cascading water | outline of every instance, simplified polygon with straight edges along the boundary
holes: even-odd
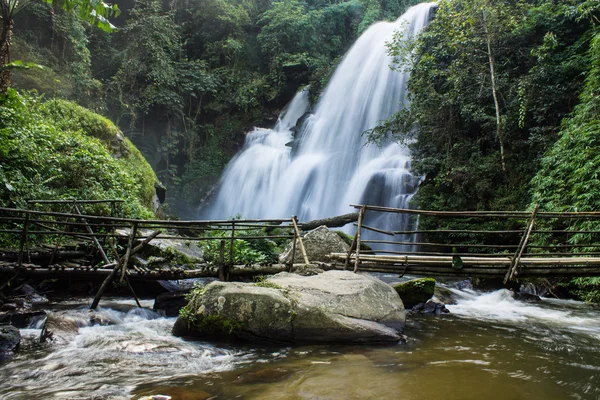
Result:
[[[227,218],[239,214],[246,218],[276,218],[297,215],[302,221],[333,216],[349,212],[349,203],[361,203],[405,208],[416,190],[419,179],[410,173],[410,156],[408,150],[396,143],[387,143],[384,147],[368,146],[362,134],[406,105],[406,82],[409,74],[390,69],[392,61],[387,52],[386,44],[397,30],[404,29],[406,38],[418,34],[428,22],[434,3],[424,3],[411,8],[395,22],[380,22],[373,25],[361,36],[348,52],[332,77],[312,115],[303,123],[292,146],[293,128],[309,106],[306,89],[297,94],[274,129],[256,129],[247,136],[244,148],[229,164],[222,177],[219,190],[212,204],[200,213],[202,217]],[[388,219],[382,226],[406,226],[406,221]]]

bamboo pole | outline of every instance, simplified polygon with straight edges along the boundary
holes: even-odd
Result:
[[[305,265],[310,265],[310,264],[305,248],[303,244],[302,238],[299,231],[297,222],[297,218],[296,216],[292,216],[292,221],[294,228],[295,234],[297,237]]]
[[[344,270],[347,270],[349,266],[350,260],[352,253],[356,248],[357,240],[357,235],[355,234],[351,243],[350,249],[348,250],[344,264]]]
[[[142,308],[142,306],[139,299],[134,290],[129,280],[128,275],[130,275],[126,273],[125,278],[126,283],[129,289],[133,296],[138,307],[138,308]]]
[[[133,248],[134,239],[136,234],[137,227],[137,223],[134,222],[132,225],[130,236],[128,243],[127,249],[122,263],[121,282],[124,279],[126,272],[128,262],[131,255],[131,252]]]
[[[395,234],[395,232],[388,231],[372,227],[368,226],[363,224],[362,227],[364,229],[379,233],[381,233],[390,236],[394,236]],[[359,225],[355,223],[354,226],[358,226]]]
[[[289,263],[289,270],[287,271],[291,272],[293,268],[293,264],[295,259],[296,247],[296,242],[298,238],[297,232],[294,228],[294,234],[293,238],[292,247],[291,257]]]
[[[106,291],[108,287],[111,282],[116,276],[120,268],[120,264],[117,263],[109,274],[105,279],[99,289],[89,309],[96,309],[99,303],[101,298]]]
[[[218,279],[221,281],[226,281],[225,264],[224,256],[225,250],[225,241],[221,239],[220,244],[219,260]]]
[[[92,229],[89,225],[86,225],[86,229],[88,233],[92,236],[92,239],[98,250],[103,260],[106,264],[109,264],[110,262],[104,250],[100,244],[100,243],[94,234],[93,230]],[[77,205],[74,205],[74,209],[77,214],[78,215],[82,215],[81,211]]]
[[[234,266],[234,254],[235,234],[235,222],[231,222],[231,236],[230,240],[229,259],[229,263]]]
[[[29,216],[30,215],[26,215],[25,218],[21,235],[19,247],[19,256],[18,261],[19,269],[22,265],[23,261],[23,254],[25,242],[28,234]]]
[[[28,200],[27,203],[30,204],[72,204],[74,203],[85,204],[112,203],[116,203],[117,202],[122,203],[126,200],[118,199],[94,200],[81,200],[71,199],[69,200]]]
[[[359,214],[356,235],[356,243],[355,258],[354,273],[357,273],[360,261],[360,255],[361,237],[361,233],[362,225],[364,217],[366,210],[366,206],[362,206],[359,212]]]
[[[540,206],[536,204],[533,211],[529,222],[526,231],[525,231],[518,249],[505,276],[503,282],[505,284],[512,279],[519,264],[521,258],[529,240],[535,221],[535,217]]]

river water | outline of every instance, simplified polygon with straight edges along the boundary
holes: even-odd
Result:
[[[54,331],[54,340],[45,344],[35,343],[40,330],[30,329],[21,331],[24,337],[21,351],[0,365],[0,399],[138,399],[162,393],[176,399],[459,399],[600,399],[600,310],[578,302],[546,299],[541,303],[531,304],[513,300],[505,290],[485,294],[453,289],[458,304],[448,306],[450,314],[440,316],[422,315],[409,316],[405,333],[408,339],[406,344],[382,346],[353,345],[283,346],[275,347],[231,345],[182,340],[169,334],[175,319],[164,318],[148,309],[137,309],[130,300],[114,299],[104,302],[104,308],[92,314],[86,308],[90,299],[63,300],[51,306],[49,325]],[[149,308],[153,302],[147,301],[142,304]]]

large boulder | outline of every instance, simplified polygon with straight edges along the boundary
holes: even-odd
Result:
[[[174,266],[190,266],[204,262],[204,251],[198,244],[198,242],[184,239],[164,239],[156,238],[144,246],[140,254],[133,257],[133,261],[141,266],[155,269],[162,268],[168,268]],[[121,228],[115,231],[122,236],[130,236],[130,228]],[[149,236],[153,230],[142,229],[137,232],[143,236]],[[177,236],[177,232],[165,233],[172,236]]]
[[[18,348],[20,343],[21,337],[19,329],[9,325],[0,326],[0,352],[9,352],[14,351]]]
[[[336,253],[347,252],[350,246],[336,233],[331,231],[325,226],[321,226],[306,234],[302,241],[310,263],[317,261],[326,262],[330,261],[328,257],[331,253]],[[291,260],[293,247],[293,243],[290,243],[286,248],[279,258],[280,263],[287,264]],[[303,256],[297,240],[294,263],[304,263]]]
[[[394,288],[402,300],[406,308],[411,308],[420,303],[427,302],[434,294],[436,283],[435,279],[431,278],[421,278],[399,283],[394,285]]]
[[[282,272],[260,283],[234,283],[214,282],[197,292],[175,324],[173,333],[178,336],[192,336],[204,339],[236,339],[258,341],[300,342],[398,342],[401,338],[400,334],[405,322],[405,311],[401,300],[390,286],[369,274],[357,274],[347,271],[328,271],[317,275],[305,276]]]

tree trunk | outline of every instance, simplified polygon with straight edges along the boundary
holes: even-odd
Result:
[[[506,174],[506,168],[504,147],[504,143],[502,133],[501,122],[502,122],[500,109],[497,92],[495,65],[493,54],[491,48],[491,36],[487,24],[485,9],[482,12],[487,45],[487,51],[492,87],[492,92],[496,114],[496,131],[500,144],[500,149],[502,168]]]
[[[298,224],[302,230],[306,231],[314,229],[322,225],[329,227],[341,227],[349,223],[356,222],[358,219],[359,213],[352,213],[323,219],[310,221]]]
[[[0,66],[3,67],[10,62],[10,50],[13,26],[13,19],[9,19],[3,22],[2,31],[0,35]],[[10,69],[2,69],[0,72],[0,94],[6,93],[7,90],[10,85]]]

